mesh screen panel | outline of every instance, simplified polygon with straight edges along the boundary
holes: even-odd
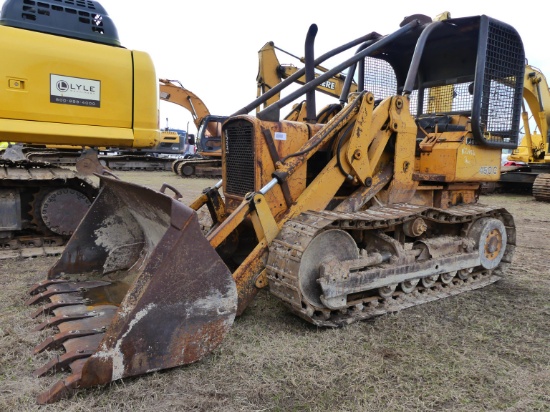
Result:
[[[521,107],[522,91],[523,84],[524,56],[523,46],[516,32],[507,27],[490,21],[485,69],[485,79],[483,91],[481,111],[481,123],[484,127],[484,138],[489,142],[516,142],[519,131],[519,116],[515,116],[514,109]],[[495,132],[500,136],[494,136]]]
[[[418,78],[422,79],[436,73],[435,77],[430,78],[430,87],[415,85],[416,89],[410,94],[410,111],[413,116],[444,114],[464,114],[477,121],[478,129],[473,130],[475,139],[480,143],[499,147],[513,147],[517,142],[519,131],[524,67],[525,63],[523,45],[520,38],[514,29],[495,20],[487,19],[488,24],[480,27],[479,38],[486,41],[486,47],[479,50],[472,49],[472,55],[464,58],[476,59],[478,66],[482,64],[482,70],[475,73],[473,68],[470,74],[462,72],[458,75],[454,74],[452,65],[445,67],[445,61],[437,61],[437,49],[431,49],[431,61],[422,60]],[[380,58],[366,57],[364,61],[365,73],[365,90],[373,93],[376,101],[401,93],[403,84],[398,84],[396,73],[390,63]],[[442,64],[442,70],[431,70],[430,64]],[[449,75],[445,78],[436,76],[441,73]],[[426,68],[427,74],[421,71]]]
[[[396,95],[397,91],[397,81],[393,67],[387,61],[380,59],[371,57],[367,57],[364,59],[365,73],[365,90],[373,93],[375,100],[382,100],[388,97]]]

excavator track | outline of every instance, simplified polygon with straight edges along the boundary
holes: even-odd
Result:
[[[145,156],[135,155],[102,155],[99,157],[100,163],[112,170],[129,171],[133,170],[156,171],[167,171],[171,170],[171,165],[173,161],[173,158],[167,157]]]
[[[179,159],[173,162],[170,169],[176,174],[183,178],[196,177],[196,178],[205,177],[211,178],[214,177],[221,177],[222,173],[221,168],[221,160],[217,159],[199,159],[196,158],[192,159]]]
[[[171,164],[175,161],[173,157],[125,154],[121,155],[112,155],[104,154],[97,157],[102,165],[107,167],[112,170],[129,171],[166,171],[171,170]],[[54,165],[59,167],[68,166],[75,166],[81,153],[57,151],[51,150],[52,151],[34,152],[25,153],[26,158],[34,163],[40,162],[45,164]]]
[[[89,180],[79,176],[74,171],[39,162],[0,160],[0,210],[2,214],[2,230],[0,230],[0,260],[21,257],[33,257],[49,255],[58,256],[63,250],[64,246],[98,192],[97,187]]]
[[[80,152],[73,151],[69,151],[57,150],[53,149],[51,150],[46,150],[40,151],[34,150],[25,152],[25,156],[29,161],[47,163],[52,165],[61,166],[75,166],[78,158],[80,156]]]
[[[512,217],[505,209],[477,204],[457,206],[446,210],[408,204],[401,204],[353,213],[341,214],[328,211],[316,212],[309,211],[287,222],[277,237],[271,244],[267,272],[270,292],[283,301],[292,312],[316,326],[337,327],[465,292],[486,286],[500,279],[499,275],[510,264],[515,246],[515,225]],[[498,219],[505,228],[507,240],[499,265],[490,271],[478,265],[462,268],[457,264],[462,258],[455,253],[442,251],[440,256],[420,262],[414,260],[400,264],[395,255],[363,268],[364,272],[345,273],[341,279],[324,280],[327,289],[340,286],[346,296],[344,284],[351,288],[340,308],[334,309],[327,308],[318,299],[325,291],[318,285],[324,283],[317,274],[315,279],[306,279],[302,274],[306,252],[318,236],[331,230],[378,233],[401,227],[408,221],[420,218],[436,225],[452,226],[461,233],[460,238],[465,238],[473,222],[483,218]],[[443,236],[438,239],[432,239],[430,247],[438,245],[443,250],[447,238]],[[359,284],[361,279],[377,280],[375,289]],[[375,271],[388,274],[386,281],[382,274],[378,280]],[[395,280],[400,275],[403,280],[398,289]],[[322,249],[320,256],[330,255],[331,251]],[[415,272],[423,276],[405,277],[410,272]],[[332,241],[326,244],[337,249],[337,242]],[[470,259],[471,253],[464,253],[464,259]],[[341,267],[343,259],[334,263]],[[357,279],[353,283],[354,273]],[[402,253],[406,248],[402,245]]]
[[[532,191],[534,198],[538,201],[546,202],[550,202],[550,173],[540,173],[536,178],[533,184]]]

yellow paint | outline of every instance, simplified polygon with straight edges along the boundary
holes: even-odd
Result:
[[[153,147],[158,140],[158,80],[150,57],[146,53],[5,26],[0,26],[0,49],[4,58],[0,67],[0,78],[4,78],[3,87],[0,91],[0,139],[25,143],[100,146]],[[56,88],[56,81],[60,78],[72,80],[71,88],[82,87],[79,92],[89,88],[78,96],[89,97],[88,105],[66,104],[77,101],[72,97],[67,97],[70,90]],[[88,85],[78,84],[82,80]],[[89,91],[90,83],[94,89]]]
[[[305,124],[296,122],[263,122],[254,117],[242,116],[253,124],[254,130],[255,161],[256,167],[254,191],[258,191],[273,179],[272,175],[276,168],[264,136],[263,129],[270,131],[279,159],[296,152],[307,142],[309,135],[321,126],[309,126]],[[281,186],[277,185],[265,195],[267,201],[274,216],[278,215],[287,209]],[[305,190],[306,180],[306,166],[304,163],[293,175],[289,182],[289,190],[293,201]],[[224,186],[224,193],[226,197],[228,210],[232,211],[243,199],[227,192]],[[224,184],[226,183],[224,163],[223,168]],[[309,127],[313,128],[312,132],[308,131]]]
[[[467,144],[473,139],[468,139],[467,132],[447,132],[439,138],[435,140],[435,144],[431,147],[431,151],[423,151],[420,156],[419,173],[443,175],[445,182],[470,182],[497,181],[500,177],[500,170],[501,150],[484,146]],[[430,135],[432,138],[436,136]]]

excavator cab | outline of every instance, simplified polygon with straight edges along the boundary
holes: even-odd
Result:
[[[227,118],[227,116],[208,115],[203,120],[199,128],[196,142],[197,146],[197,152],[201,155],[208,156],[221,157],[221,136],[222,124]]]
[[[316,325],[334,327],[475,289],[493,283],[512,259],[515,237],[513,218],[504,209],[476,204],[480,181],[499,177],[491,162],[496,154],[499,165],[501,148],[516,147],[524,65],[523,45],[517,32],[511,26],[483,15],[435,22],[413,17],[387,37],[372,32],[314,60],[312,64],[357,46],[356,54],[252,117],[246,114],[294,80],[292,76],[222,123],[223,179],[188,207],[178,201],[178,190],[165,186],[159,191],[101,175],[101,191],[56,264],[50,270],[46,280],[32,288],[30,304],[43,305],[34,315],[44,318],[41,327],[55,327],[58,333],[37,347],[36,351],[59,349],[63,352],[36,374],[70,369],[70,374],[38,398],[41,403],[54,402],[75,390],[108,383],[113,380],[195,362],[219,346],[237,314],[242,313],[260,289],[266,287],[296,315]],[[358,72],[358,92],[341,96],[345,106],[325,123],[279,121],[279,109],[345,69],[350,80]],[[206,205],[215,219],[206,235],[201,232],[195,211]]]
[[[174,161],[172,165],[172,171],[178,175],[185,177],[197,176],[210,177],[221,176],[221,130],[222,124],[227,118],[227,116],[207,115],[202,118],[198,127],[198,134],[194,142],[196,146],[196,150],[194,154],[185,158]]]

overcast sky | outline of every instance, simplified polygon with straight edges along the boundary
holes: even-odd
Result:
[[[453,18],[484,14],[512,25],[521,35],[529,62],[544,72],[550,71],[550,58],[547,44],[541,40],[547,37],[545,30],[549,23],[543,2],[521,3],[488,0],[434,1],[395,0],[391,1],[280,1],[274,2],[246,0],[226,1],[201,0],[193,1],[158,0],[153,1],[104,0],[100,2],[114,21],[123,47],[148,52],[154,61],[158,77],[176,79],[202,99],[212,114],[229,115],[252,101],[256,96],[256,78],[258,63],[258,51],[267,41],[273,41],[275,45],[296,55],[303,56],[303,46],[308,27],[314,23],[319,27],[315,43],[315,55],[320,55],[344,43],[373,31],[386,35],[396,30],[404,17],[419,13],[433,17],[445,11],[450,11]],[[171,127],[186,128],[189,121],[190,132],[195,129],[186,110],[161,102],[161,126],[165,126],[167,116]],[[279,62],[298,64],[294,59],[280,55]],[[339,60],[325,64],[332,68]]]

